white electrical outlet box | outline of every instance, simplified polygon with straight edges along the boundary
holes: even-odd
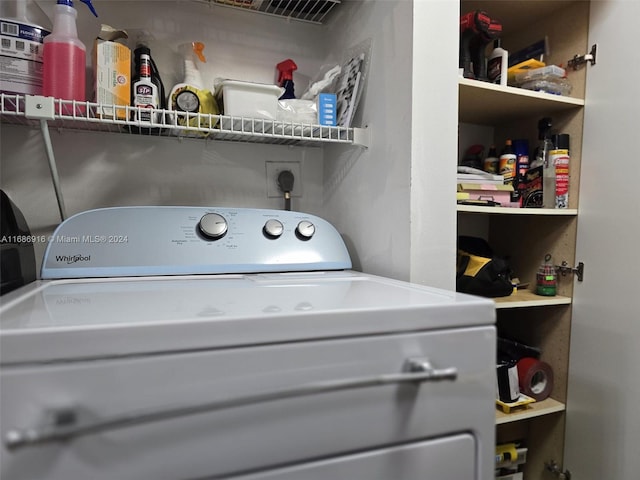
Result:
[[[302,197],[302,189],[301,162],[295,161],[265,161],[266,169],[267,197],[282,197],[283,193],[280,189],[278,183],[278,175],[283,171],[289,170],[293,173],[294,177],[293,191],[291,193],[292,197]]]

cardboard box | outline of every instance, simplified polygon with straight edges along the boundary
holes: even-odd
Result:
[[[469,193],[469,200],[487,200],[499,203],[503,206],[510,206],[511,202],[511,195],[514,191],[513,185],[485,184],[480,184],[460,183],[457,188],[457,192]]]
[[[126,119],[126,108],[114,108],[113,105],[129,106],[131,99],[131,50],[122,42],[128,38],[126,31],[116,30],[107,25],[103,25],[100,33],[94,42],[93,49],[94,95],[94,102],[105,105],[98,108],[97,115],[101,118],[117,119],[122,120]]]
[[[337,126],[337,98],[336,94],[328,93],[320,93],[317,98],[318,106],[318,124],[329,126]]]
[[[528,169],[522,181],[518,185],[522,206],[526,208],[539,208],[543,207],[543,166]]]

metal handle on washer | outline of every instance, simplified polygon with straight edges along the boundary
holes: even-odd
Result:
[[[70,409],[52,411],[55,420],[51,426],[22,429],[10,429],[5,436],[5,447],[9,450],[16,450],[24,447],[71,440],[77,437],[185,416],[290,398],[314,395],[336,391],[393,384],[420,383],[429,381],[456,380],[458,373],[455,367],[435,369],[427,358],[411,358],[406,360],[402,371],[406,373],[390,374],[316,382],[268,392],[209,402],[204,404],[139,413],[127,414],[108,419],[85,424],[77,424],[76,410]]]

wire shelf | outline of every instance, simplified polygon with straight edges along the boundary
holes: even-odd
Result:
[[[40,125],[40,120],[44,118],[50,127],[84,131],[98,131],[153,136],[188,138],[205,138],[228,141],[289,145],[318,146],[324,143],[354,143],[354,128],[326,126],[222,115],[197,114],[164,110],[52,99],[48,97],[27,97],[19,95],[0,94],[1,123],[26,125],[35,127]],[[33,113],[26,105],[28,99],[31,103],[38,102],[49,107],[43,107],[43,112],[51,109],[51,115]],[[140,120],[146,117],[148,121]]]
[[[198,0],[221,6],[229,7],[243,10],[275,16],[282,17],[293,20],[317,24],[323,24],[334,7],[342,2],[339,0]]]

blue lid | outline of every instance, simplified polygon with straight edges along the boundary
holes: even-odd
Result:
[[[86,4],[90,10],[94,15],[94,16],[98,17],[97,13],[94,8],[91,2],[91,0],[80,0],[81,2]],[[73,7],[73,0],[57,0],[57,4],[60,5],[64,5],[68,6]]]

